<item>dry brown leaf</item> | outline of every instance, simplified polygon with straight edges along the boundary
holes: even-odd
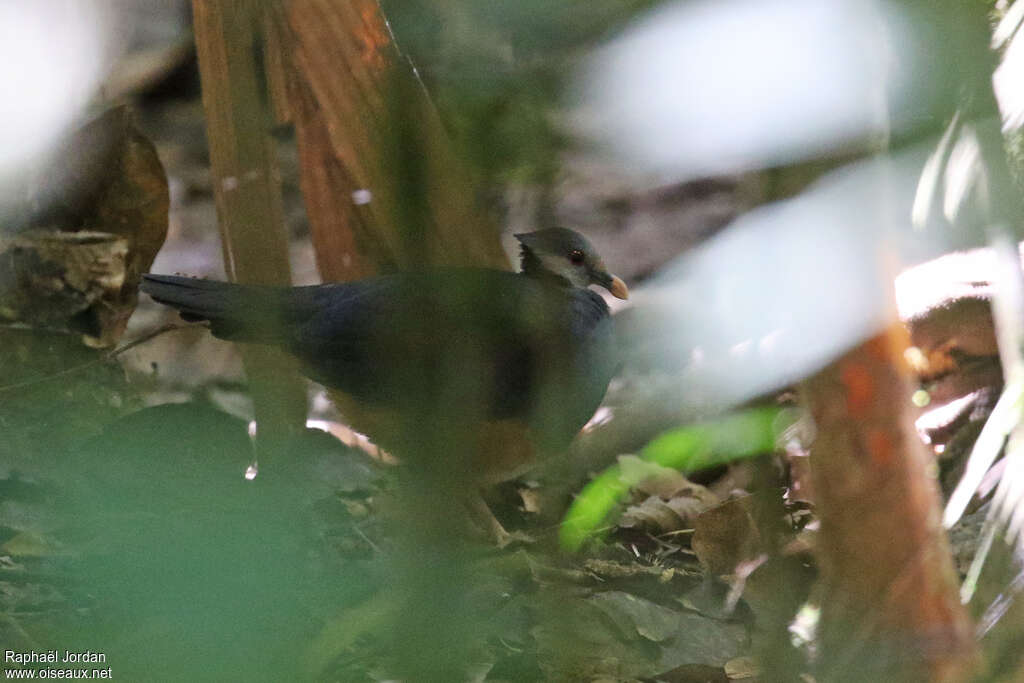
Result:
[[[141,274],[148,270],[167,233],[169,202],[167,179],[154,147],[134,126],[126,108],[117,106],[70,135],[55,154],[52,163],[38,175],[43,180],[30,190],[34,201],[42,207],[30,218],[30,229],[0,243],[0,250],[8,256],[0,280],[4,283],[1,315],[11,321],[83,333],[86,344],[99,347],[111,346],[119,339],[137,300],[137,287]]]
[[[691,527],[697,515],[719,502],[719,497],[705,487],[690,481],[678,471],[643,460],[633,455],[624,455],[617,458],[625,478],[641,481],[635,488],[638,492],[649,494],[642,502],[628,507],[619,520],[619,527],[640,529],[655,534],[661,534]]]
[[[735,658],[725,663],[724,668],[727,677],[731,680],[739,680],[755,678],[761,673],[760,668],[752,657],[746,656]]]
[[[73,233],[41,230],[31,230],[10,238],[0,238],[0,319],[39,327],[59,329],[72,329],[89,333],[89,327],[75,327],[74,322],[82,322],[85,313],[94,307],[119,298],[126,279],[127,242],[120,237],[107,233],[87,231]]]
[[[753,514],[753,499],[751,495],[731,500],[705,511],[696,518],[692,546],[701,564],[710,574],[720,576],[734,573],[736,567],[742,562],[752,560],[764,552],[764,544]]]
[[[685,524],[681,516],[672,509],[667,503],[657,496],[650,496],[640,504],[629,506],[623,513],[618,523],[619,527],[640,529],[657,535],[685,528]]]

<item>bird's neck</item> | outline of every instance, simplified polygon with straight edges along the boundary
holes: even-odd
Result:
[[[524,246],[521,250],[520,263],[522,275],[546,284],[567,289],[571,288],[572,284],[565,278],[544,267],[543,262],[529,249]]]

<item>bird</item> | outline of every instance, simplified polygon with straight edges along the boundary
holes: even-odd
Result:
[[[569,228],[555,227],[515,235],[520,247],[520,272],[462,266],[403,271],[355,281],[293,287],[247,285],[168,275],[144,274],[140,288],[158,302],[175,308],[185,321],[207,321],[214,336],[228,341],[276,346],[297,358],[303,374],[325,386],[352,427],[421,469],[459,480],[476,490],[520,475],[540,460],[565,450],[599,406],[620,363],[609,306],[590,286],[604,287],[614,298],[627,299],[630,293],[622,279],[611,274],[587,238]],[[426,433],[453,442],[454,455],[437,456],[440,448],[425,448],[416,441]],[[486,525],[500,538],[493,515]]]

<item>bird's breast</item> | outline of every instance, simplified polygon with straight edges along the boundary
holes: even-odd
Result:
[[[530,428],[525,422],[514,419],[492,419],[476,422],[464,427],[473,431],[469,436],[471,447],[456,453],[446,452],[432,455],[464,461],[457,463],[462,473],[473,485],[482,486],[509,480],[529,470],[535,463],[538,451]],[[351,428],[369,437],[376,445],[389,451],[397,450],[409,457],[416,457],[417,448],[401,448],[401,444],[410,438],[409,430],[417,428],[409,423],[409,414],[384,407],[367,405],[340,391],[330,390],[330,397]],[[442,430],[441,436],[460,437],[465,435],[444,434],[451,425],[436,424],[419,426],[427,431],[432,427]],[[433,441],[427,436],[438,436],[423,434],[424,442]]]

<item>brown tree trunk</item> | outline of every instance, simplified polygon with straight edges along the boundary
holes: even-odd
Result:
[[[909,375],[902,358],[907,342],[905,330],[899,325],[853,349],[805,383],[802,390],[815,420],[817,435],[811,451],[812,473],[821,525],[817,554],[821,569],[821,608],[820,638],[824,680],[853,681],[964,681],[973,661],[973,640],[968,618],[959,601],[958,587],[945,534],[940,526],[940,501],[931,458],[914,430]]]
[[[476,196],[468,171],[450,150],[439,117],[408,61],[400,54],[375,0],[295,0],[274,6],[268,47],[279,51],[269,62],[281,65],[287,96],[287,113],[296,130],[304,195],[320,272],[325,281],[357,279],[375,271],[447,264],[504,267],[508,265],[499,243],[497,226],[477,207]]]

